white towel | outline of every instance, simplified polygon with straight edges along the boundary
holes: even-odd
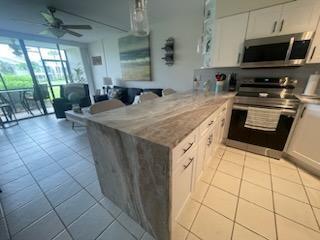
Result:
[[[248,128],[260,130],[265,131],[276,131],[280,117],[281,113],[281,110],[274,109],[262,108],[249,107],[245,124],[245,127]]]

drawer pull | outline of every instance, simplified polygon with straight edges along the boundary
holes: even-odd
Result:
[[[210,126],[215,122],[213,120],[207,125]]]
[[[193,142],[188,144],[190,145],[185,149],[183,149],[184,154],[185,153],[191,148],[194,143]]]
[[[210,146],[212,143],[213,138],[213,134],[210,134],[209,138],[208,136],[208,141],[207,146]]]
[[[193,156],[192,158],[189,158],[189,160],[188,164],[184,165],[183,164],[184,169],[187,169],[193,161],[194,160]]]

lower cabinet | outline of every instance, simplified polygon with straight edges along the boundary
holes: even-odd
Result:
[[[172,223],[176,220],[188,199],[190,195],[195,189],[196,183],[199,181],[203,171],[208,167],[208,165],[215,155],[218,148],[222,140],[226,118],[226,110],[227,106],[227,103],[222,106],[205,121],[192,133],[188,136],[173,150],[172,159],[173,168],[172,185]]]
[[[194,170],[195,163],[197,162],[197,151],[196,147],[193,147],[188,154],[185,155],[180,161],[178,165],[173,174],[172,194],[173,216],[177,217],[180,211],[183,207],[188,199],[189,196],[192,190],[192,178]]]
[[[320,171],[320,150],[319,145],[320,127],[320,105],[314,105],[310,104],[303,107],[301,112],[300,117],[294,130],[288,148],[288,154],[308,165],[316,170]]]

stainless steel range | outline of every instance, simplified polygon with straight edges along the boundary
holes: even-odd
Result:
[[[232,113],[228,137],[226,144],[235,147],[274,158],[280,158],[288,138],[299,104],[299,100],[294,96],[293,91],[297,83],[297,80],[291,80],[286,77],[284,78],[263,78],[243,79],[238,85],[238,93],[235,98]]]

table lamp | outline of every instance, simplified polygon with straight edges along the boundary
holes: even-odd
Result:
[[[111,78],[109,77],[104,77],[103,80],[103,84],[105,85],[103,88],[104,95],[105,93],[106,95],[106,88],[105,86],[107,86],[113,85],[113,82]]]

